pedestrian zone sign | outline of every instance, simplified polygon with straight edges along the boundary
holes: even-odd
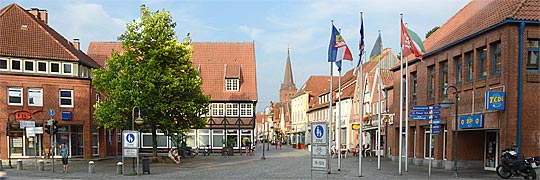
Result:
[[[326,123],[312,123],[312,128],[311,126],[312,131],[313,143],[316,144],[326,144],[327,142]]]
[[[138,131],[124,131],[123,134],[122,139],[123,137],[123,144],[124,148],[139,148],[139,135]]]

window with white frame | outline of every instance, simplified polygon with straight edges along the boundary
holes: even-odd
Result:
[[[433,158],[434,154],[434,148],[435,138],[432,136],[430,136],[431,132],[430,128],[428,126],[426,129],[425,127],[424,140],[424,158],[426,159]],[[429,155],[431,150],[431,158]]]
[[[211,145],[209,144],[210,140],[210,133],[209,129],[199,129],[198,132],[198,146],[201,147],[206,147],[207,145]]]
[[[239,91],[239,79],[235,78],[236,79],[226,79],[226,91]]]
[[[60,107],[73,107],[73,90],[61,90],[60,89],[59,94]]]
[[[22,106],[23,104],[22,102],[23,94],[22,92],[23,88],[19,87],[9,87],[8,90],[8,105],[18,105]]]
[[[0,70],[2,70],[7,71],[8,69],[8,60],[6,59],[0,59]]]
[[[11,60],[11,70],[14,71],[22,71],[22,66],[21,68],[22,63],[21,65],[21,60]]]
[[[43,98],[42,89],[40,88],[29,88],[28,91],[28,105],[31,106],[43,106]]]
[[[38,61],[37,64],[37,72],[42,73],[47,73],[48,69],[48,63],[44,61]]]
[[[239,109],[238,107],[238,103],[227,103],[226,106],[226,116],[230,117],[232,117],[230,116],[235,117],[239,115],[238,113]]]
[[[216,129],[212,130],[212,148],[223,148],[224,133],[223,129]]]
[[[240,104],[240,116],[253,116],[253,104],[249,103],[244,103]]]
[[[211,106],[212,116],[224,116],[224,112],[225,106],[223,103],[212,103]]]
[[[156,135],[158,136],[156,137],[157,143],[157,147],[160,148],[168,148],[168,137],[162,133],[158,133]],[[152,148],[152,133],[141,133],[142,138],[142,148]]]
[[[27,72],[35,72],[34,61],[30,60],[25,60],[24,63],[24,71]]]
[[[73,65],[70,63],[62,63],[63,68],[61,69],[63,69],[62,74],[67,74],[71,75],[73,71],[73,67],[72,69]]]
[[[50,72],[53,74],[59,74],[60,72],[60,65],[59,63],[51,62],[50,65]]]

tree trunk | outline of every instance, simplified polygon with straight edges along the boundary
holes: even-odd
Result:
[[[152,123],[151,125],[152,137],[152,162],[157,162],[158,158],[157,157],[157,140],[156,125]]]

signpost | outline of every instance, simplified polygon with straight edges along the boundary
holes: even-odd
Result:
[[[328,154],[328,145],[327,124],[324,122],[317,123],[313,122],[311,125],[312,132],[311,137],[311,143],[312,141],[311,150],[311,179],[313,179],[313,171],[327,171],[328,167],[328,160],[327,162]],[[324,174],[328,176],[327,173]]]
[[[139,133],[138,131],[124,130],[122,133],[122,142],[123,146],[122,155],[122,163],[125,164],[124,158],[126,157],[135,158],[137,159],[136,173],[138,176],[139,172]],[[122,166],[122,170],[123,176],[125,173],[125,166],[126,165]]]
[[[441,106],[435,105],[437,106],[415,106],[411,107],[412,110],[416,110],[410,113],[411,115],[411,119],[416,120],[429,120],[430,122],[430,126],[429,143],[430,150],[431,148],[432,144],[431,143],[432,135],[435,134],[440,134],[441,132],[441,124],[440,126],[441,121],[440,110]],[[431,175],[431,172],[432,158],[430,158],[429,161],[428,173],[428,177],[432,176]],[[429,149],[429,157],[433,156],[432,155],[431,149],[430,151]]]
[[[55,133],[50,133],[51,149],[51,153],[52,153],[51,157],[52,161],[52,171],[54,174],[54,153],[55,149],[54,144],[54,138],[53,134]],[[49,112],[50,120],[48,120],[49,129],[53,130],[52,129],[52,128],[54,121],[53,117],[55,113],[54,109],[50,109]]]

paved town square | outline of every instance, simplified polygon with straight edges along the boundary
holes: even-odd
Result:
[[[39,172],[35,169],[31,161],[25,161],[24,170],[6,169],[9,180],[30,179],[155,179],[273,179],[387,179],[428,179],[428,167],[422,166],[409,166],[408,172],[398,175],[396,162],[381,160],[381,170],[377,170],[377,157],[363,157],[363,177],[358,177],[358,156],[350,156],[343,158],[341,171],[337,171],[337,158],[332,158],[332,174],[320,171],[314,171],[310,176],[310,151],[293,149],[289,146],[282,146],[281,150],[271,146],[269,151],[265,151],[266,160],[261,160],[262,151],[259,147],[253,156],[235,154],[227,157],[215,155],[207,156],[199,156],[183,159],[181,164],[174,164],[170,160],[166,163],[151,163],[150,172],[139,176],[129,175],[116,175],[116,163],[122,159],[111,159],[95,160],[96,172],[92,174],[88,173],[88,160],[70,160],[70,173],[65,174],[61,172],[61,161],[56,162],[56,172],[52,174],[50,162],[45,165],[45,171]],[[494,172],[475,170],[460,170],[459,179],[493,179],[498,178]],[[431,179],[452,179],[453,172],[439,169],[433,169]],[[126,160],[126,173],[132,173],[131,162]]]

